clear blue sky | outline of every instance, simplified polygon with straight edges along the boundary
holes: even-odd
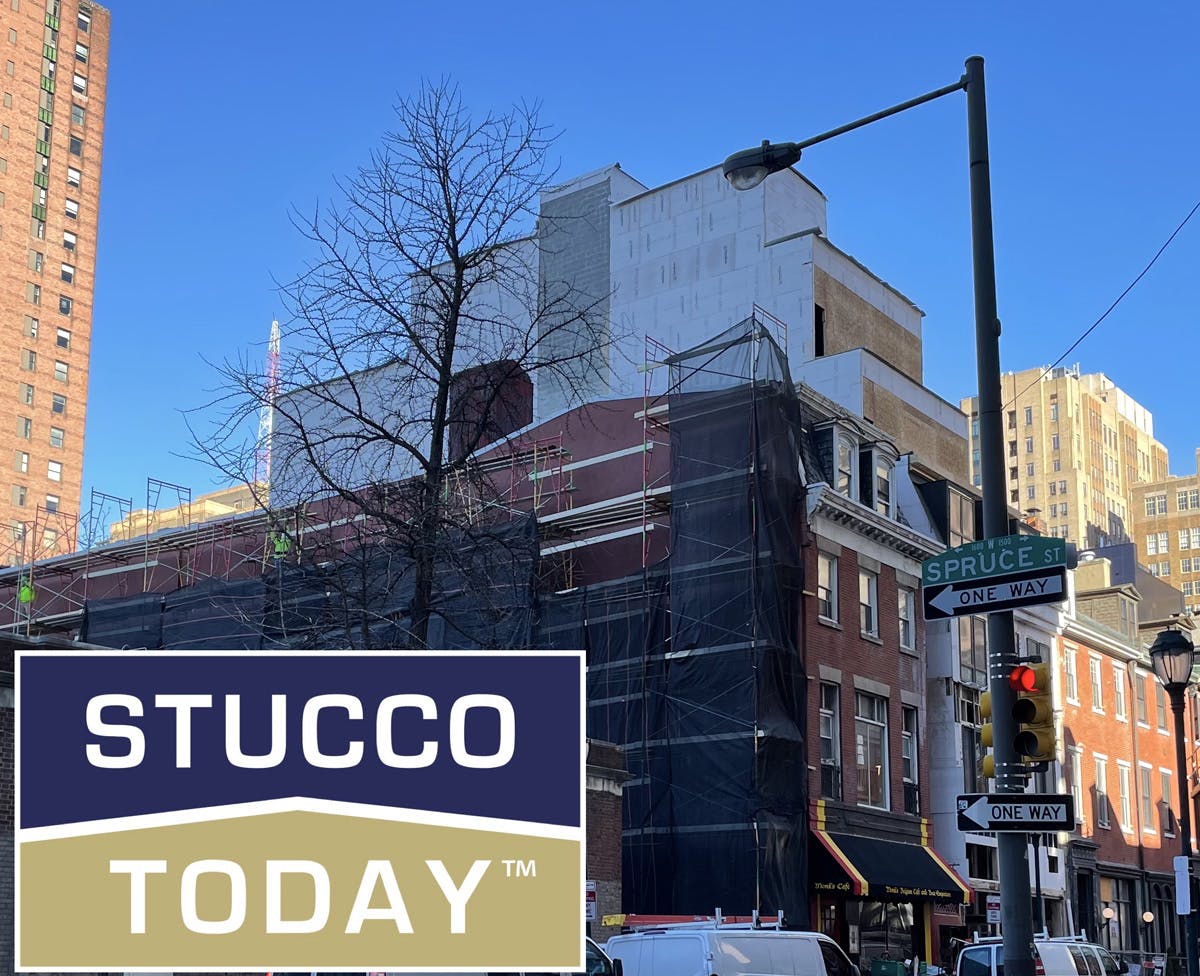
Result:
[[[505,107],[521,97],[543,102],[543,118],[565,131],[557,146],[564,178],[614,162],[651,187],[698,170],[763,139],[799,139],[956,80],[968,54],[986,57],[1003,365],[1006,370],[1051,363],[1134,278],[1200,197],[1200,7],[1193,3],[931,4],[689,3],[508,2],[336,4],[307,0],[219,1],[201,6],[146,0],[111,0],[113,23],[83,510],[91,487],[144,504],[146,476],[189,485],[197,495],[216,486],[212,470],[177,456],[188,451],[181,410],[205,403],[216,377],[203,361],[264,344],[277,301],[273,282],[293,275],[307,252],[287,219],[290,206],[309,208],[360,161],[390,124],[395,95],[413,91],[422,77],[452,76],[471,105]],[[973,327],[964,97],[952,96],[807,151],[800,167],[829,197],[829,237],[925,309],[925,383],[950,401],[974,392]],[[1068,361],[1108,375],[1154,412],[1156,432],[1170,450],[1174,473],[1192,471],[1198,405],[1200,220],[1197,214],[1139,286]]]

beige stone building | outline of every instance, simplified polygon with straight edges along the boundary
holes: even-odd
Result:
[[[1134,490],[1138,484],[1165,479],[1168,469],[1167,449],[1153,436],[1153,415],[1101,373],[1081,374],[1077,366],[1045,370],[1038,367],[1002,376],[1007,487],[1010,505],[1023,511],[1048,534],[1067,539],[1084,548],[1132,540],[1135,515]],[[973,482],[981,483],[978,401],[973,397],[962,400],[962,409],[971,419],[969,437]]]
[[[168,528],[182,528],[250,512],[261,508],[261,501],[266,495],[265,484],[253,486],[237,485],[217,490],[169,507],[135,510],[125,518],[110,524],[107,542],[127,541]]]
[[[6,475],[0,483],[0,566],[56,554],[72,547],[80,503],[94,292],[100,177],[106,97],[110,17],[108,10],[83,0],[9,0],[0,5],[0,35],[3,101],[0,111],[0,351],[0,460]]]
[[[1185,476],[1166,476],[1137,486],[1134,495],[1133,524],[1133,540],[1137,547],[1139,562],[1155,575],[1169,582],[1183,593],[1184,602],[1192,613],[1200,613],[1200,450],[1196,451],[1197,473]]]

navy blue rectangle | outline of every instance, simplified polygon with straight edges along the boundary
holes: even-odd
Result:
[[[491,656],[334,653],[310,656],[283,653],[220,655],[121,653],[86,655],[21,652],[17,672],[17,720],[19,731],[18,826],[26,828],[297,796],[364,803],[580,827],[582,657],[541,654]],[[468,694],[501,694],[513,704],[516,734],[512,760],[497,769],[462,768],[451,759],[448,717],[454,700]],[[145,759],[134,769],[101,769],[88,763],[86,745],[100,742],[106,755],[127,753],[127,741],[91,735],[85,718],[89,699],[105,693],[134,695],[143,702],[143,717],[131,719],[119,708],[104,711],[105,721],[139,726],[145,733]],[[363,704],[364,718],[354,723],[343,713],[327,712],[319,728],[320,744],[327,753],[341,752],[350,738],[364,742],[362,763],[347,769],[317,769],[305,762],[300,743],[301,712],[309,697],[336,693],[355,695]],[[437,721],[424,721],[411,709],[395,718],[396,752],[419,752],[421,740],[437,741],[437,761],[425,769],[396,769],[382,764],[375,750],[375,710],[382,698],[401,693],[427,694],[437,703]],[[226,759],[224,695],[241,695],[243,751],[264,754],[269,747],[271,694],[287,694],[287,752],[279,767],[249,770],[232,766]],[[213,697],[213,708],[192,711],[192,767],[176,768],[175,710],[154,707],[156,694],[205,694]],[[495,749],[498,722],[490,711],[477,710],[466,725],[467,749],[484,755]]]

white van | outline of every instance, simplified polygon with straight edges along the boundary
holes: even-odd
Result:
[[[1035,973],[1047,976],[1125,976],[1127,969],[1105,948],[1076,937],[1047,938],[1035,937]],[[998,940],[988,940],[965,946],[958,956],[954,972],[955,976],[1003,976],[1003,944]]]
[[[504,974],[504,976],[622,976],[620,963],[614,963],[592,939],[586,938],[585,971],[578,974],[564,973],[558,974],[548,973],[526,974]],[[313,972],[308,976],[394,976],[390,973],[335,973]],[[478,973],[460,973],[455,976],[490,976],[486,972]],[[435,974],[408,973],[403,976],[435,976]],[[275,976],[269,972],[266,976]]]
[[[610,937],[605,945],[608,955],[623,968],[624,976],[747,976],[766,973],[775,976],[859,976],[859,971],[833,940],[819,933],[714,926],[710,928],[684,927],[653,929]]]

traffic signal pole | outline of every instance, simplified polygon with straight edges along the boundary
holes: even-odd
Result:
[[[1009,534],[999,350],[1000,329],[997,306],[983,58],[968,58],[964,78],[967,99],[976,346],[979,400],[984,539],[999,538]],[[1017,730],[1011,713],[1017,694],[1007,679],[1017,662],[1012,611],[992,612],[988,618],[989,683],[992,699],[997,792],[1022,793],[1025,789],[1025,769],[1013,745]],[[1005,976],[1034,976],[1027,836],[1017,833],[998,833],[998,856]]]

